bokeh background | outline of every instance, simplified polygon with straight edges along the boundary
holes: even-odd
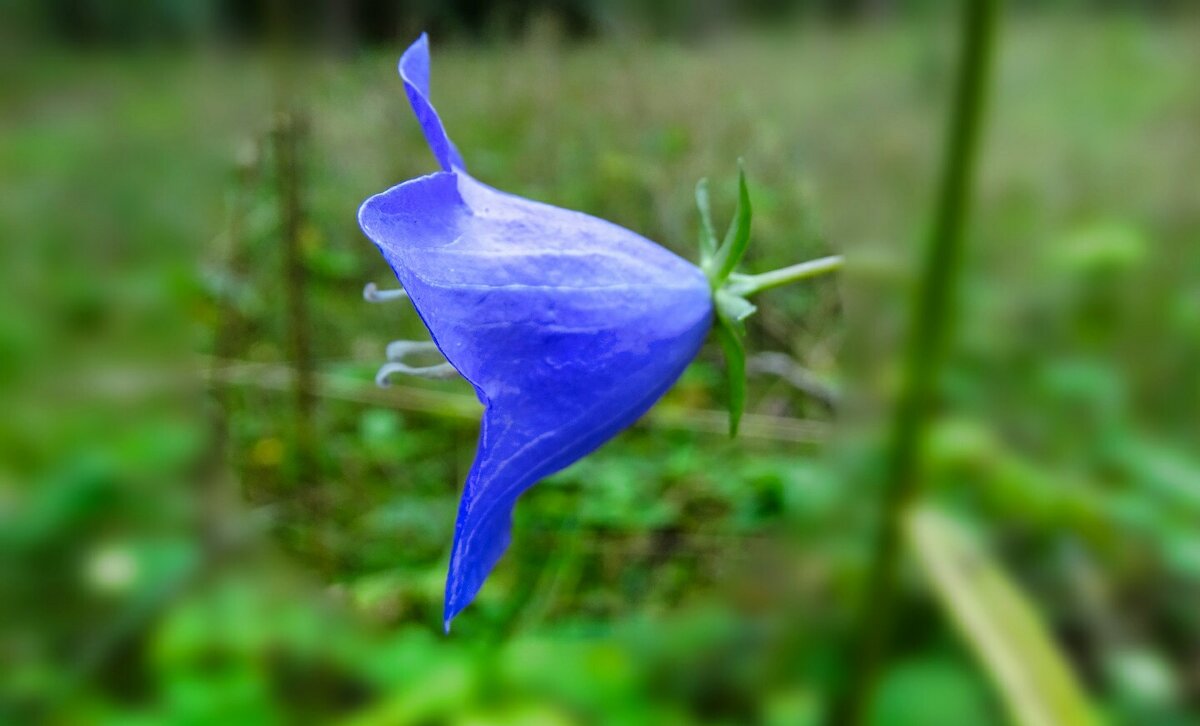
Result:
[[[897,374],[908,287],[928,223],[955,60],[955,3],[913,0],[705,2],[562,1],[249,3],[172,0],[17,0],[4,4],[0,36],[0,721],[7,723],[817,723],[844,682],[880,499],[879,429]],[[963,282],[952,310],[957,332],[926,452],[926,495],[974,535],[1025,593],[1096,706],[1116,724],[1200,724],[1200,8],[1188,0],[1009,2],[999,45]],[[845,273],[764,294],[750,328],[749,414],[737,441],[725,436],[723,361],[709,348],[649,416],[590,457],[529,491],[516,511],[515,544],[450,636],[441,635],[441,593],[459,488],[473,455],[479,407],[465,382],[371,384],[388,340],[426,335],[409,306],[363,302],[363,283],[392,284],[389,269],[356,227],[355,208],[368,195],[435,168],[394,72],[397,56],[422,29],[432,33],[434,102],[476,176],[500,188],[616,221],[695,259],[694,182],[710,176],[719,221],[731,214],[737,157],[745,157],[755,214],[748,272],[838,252],[850,260]],[[894,639],[870,720],[887,724],[1004,724],[1003,700],[910,557],[904,560]]]

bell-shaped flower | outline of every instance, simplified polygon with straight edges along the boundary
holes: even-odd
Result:
[[[643,415],[677,379],[702,346],[714,317],[709,281],[699,268],[634,232],[592,216],[535,202],[493,189],[471,177],[430,101],[428,40],[423,34],[403,55],[398,66],[408,98],[441,171],[405,182],[368,199],[358,212],[361,228],[383,253],[447,362],[474,387],[484,409],[476,457],[467,477],[457,519],[445,595],[445,626],[470,603],[509,544],[512,511],[517,498],[534,483],[586,456]]]

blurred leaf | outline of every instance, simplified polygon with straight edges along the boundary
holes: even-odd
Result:
[[[1015,721],[1025,726],[1081,726],[1096,723],[1091,707],[1066,660],[1054,644],[1031,603],[995,562],[965,534],[955,522],[930,508],[918,508],[909,514],[907,532],[920,564],[945,609],[952,616],[1001,693]]]
[[[1145,648],[1126,647],[1109,654],[1104,664],[1106,673],[1115,685],[1120,698],[1130,704],[1140,708],[1160,708],[1175,703],[1178,697],[1178,682],[1168,662],[1161,654]]]
[[[969,662],[964,662],[941,655],[915,657],[899,663],[890,669],[881,683],[870,722],[882,726],[925,726],[929,724],[970,724],[974,726],[992,726],[1000,723],[993,714],[985,682],[971,670]]]
[[[360,257],[346,250],[323,248],[309,252],[306,259],[309,268],[316,276],[330,280],[356,280],[363,275],[363,268]]]
[[[1079,272],[1121,271],[1135,267],[1146,257],[1149,244],[1144,234],[1136,227],[1121,220],[1110,220],[1092,224],[1067,236],[1062,242],[1049,248],[1053,263],[1064,272],[1072,273]]]
[[[1181,452],[1155,441],[1130,435],[1126,435],[1117,441],[1115,454],[1119,465],[1146,490],[1160,496],[1172,506],[1183,508],[1200,516],[1200,466]]]
[[[402,683],[394,692],[386,695],[377,703],[357,714],[340,722],[345,726],[370,726],[406,723],[444,723],[450,721],[447,715],[462,711],[464,705],[473,702],[476,679],[474,672],[467,661],[440,659],[430,664],[413,680]]]

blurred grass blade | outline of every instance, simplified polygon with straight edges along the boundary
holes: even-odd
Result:
[[[707,178],[703,178],[698,181],[695,192],[696,204],[699,211],[701,222],[700,238],[701,266],[707,272],[717,251],[717,242],[715,230],[712,220],[710,199]]]
[[[1002,695],[1015,723],[1025,726],[1089,726],[1098,723],[1075,676],[1046,631],[1031,603],[999,566],[950,519],[930,508],[919,508],[907,515],[907,533],[919,562],[944,608],[951,614]]]
[[[738,197],[733,219],[722,244],[717,251],[713,265],[715,276],[712,278],[718,285],[726,280],[742,259],[748,246],[752,213],[743,165],[739,159]]]

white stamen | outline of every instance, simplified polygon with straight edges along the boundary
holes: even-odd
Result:
[[[363,292],[364,299],[368,302],[375,303],[379,303],[408,298],[407,292],[402,289],[380,290],[375,283],[370,282],[365,285]]]
[[[397,362],[389,362],[381,366],[376,375],[376,384],[381,387],[386,387],[390,385],[389,377],[393,374],[401,374],[432,379],[450,379],[455,377],[459,374],[449,362],[445,363],[422,367],[413,367]]]
[[[390,361],[401,361],[407,356],[411,354],[429,353],[437,351],[436,344],[431,341],[418,341],[399,340],[389,343],[386,349],[386,358]]]

